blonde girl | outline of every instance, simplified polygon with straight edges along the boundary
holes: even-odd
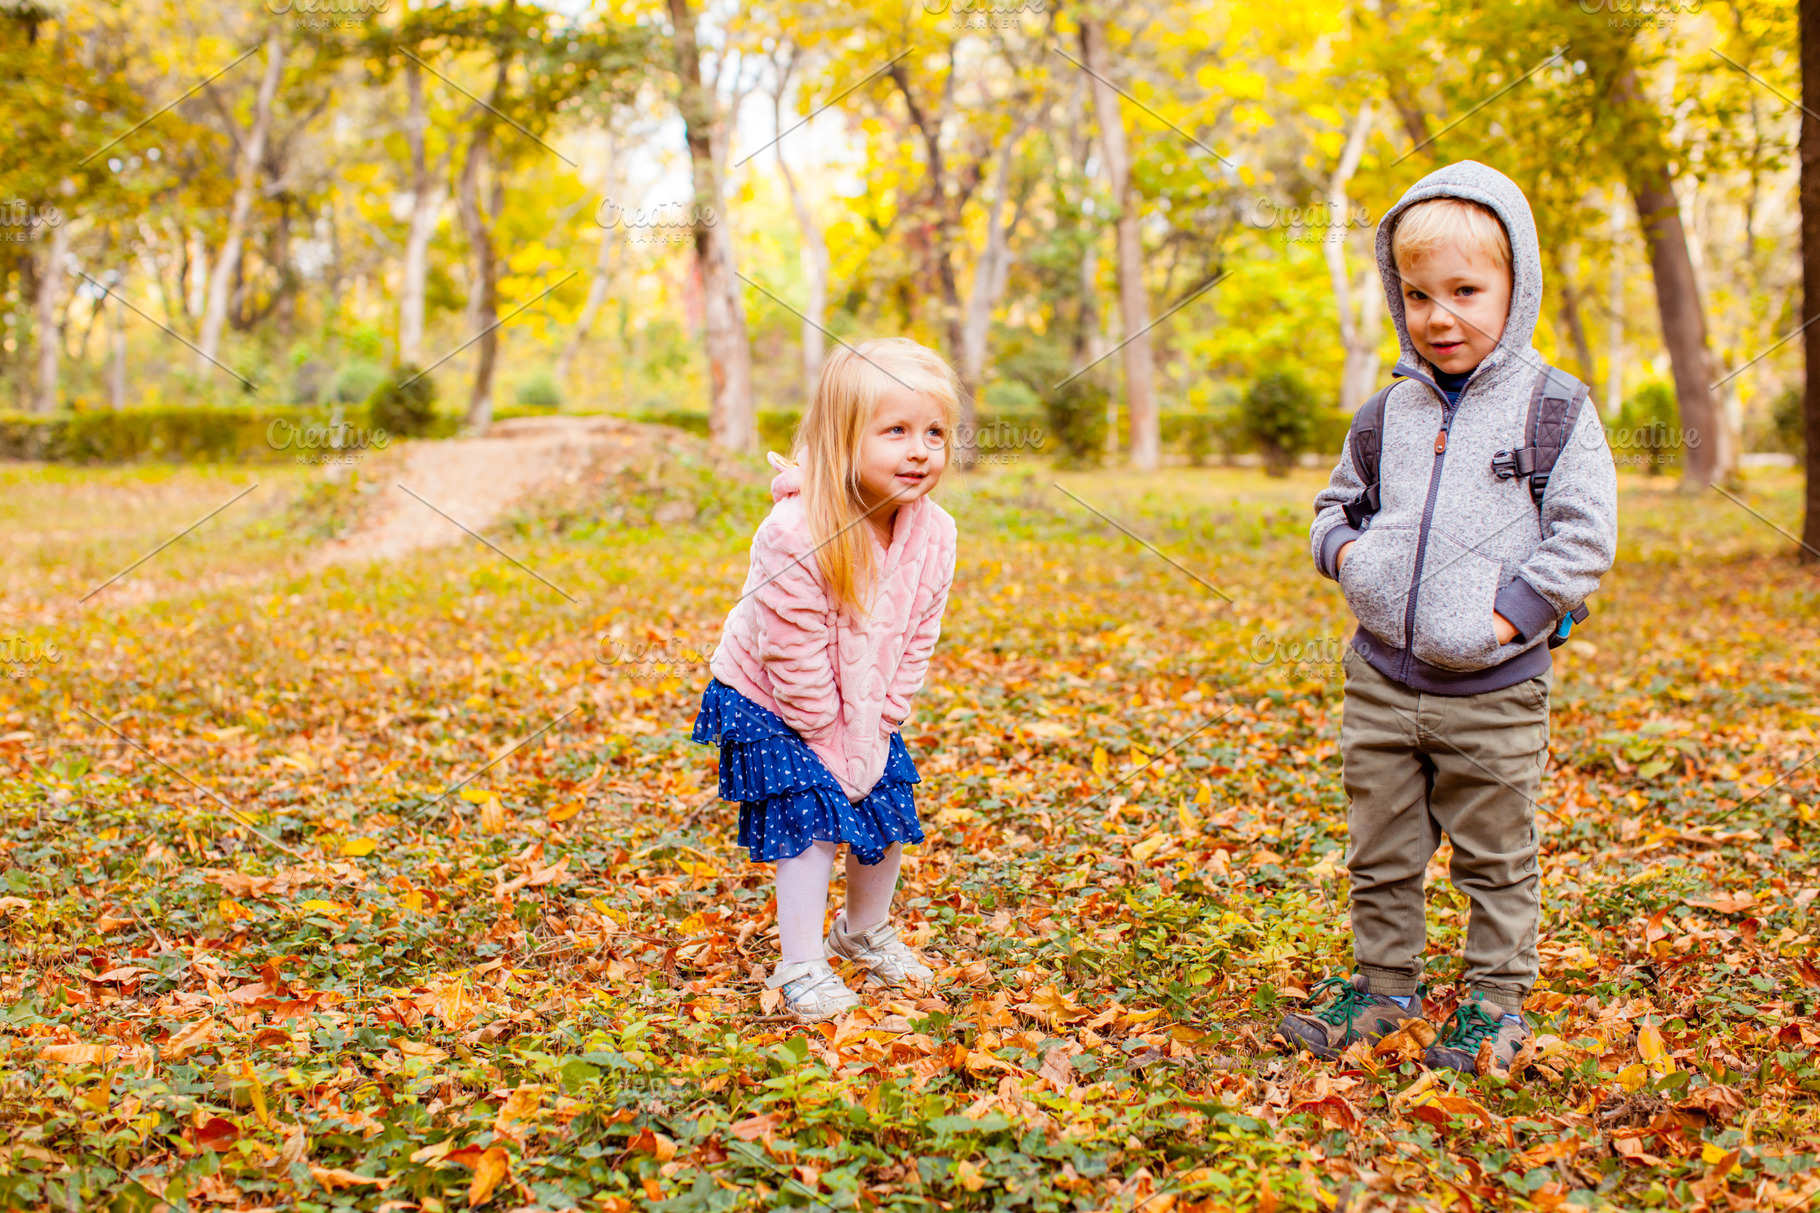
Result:
[[[726,619],[694,730],[694,740],[718,745],[720,798],[741,803],[737,840],[756,862],[776,862],[776,914],[782,956],[766,984],[782,991],[786,1012],[804,1022],[831,1018],[861,1001],[830,966],[830,955],[856,964],[869,986],[893,986],[932,979],[934,973],[899,937],[890,915],[904,845],[924,840],[911,791],[919,776],[898,732],[925,677],[956,566],[954,519],[929,497],[947,465],[959,407],[955,375],[936,353],[912,341],[894,337],[838,349],[828,358],[788,462],[774,454],[773,509],[754,536],[745,591]],[[846,845],[846,905],[823,937],[833,859],[840,844]]]

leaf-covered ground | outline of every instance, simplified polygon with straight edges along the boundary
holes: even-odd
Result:
[[[1820,581],[1772,528],[1716,494],[1685,499],[1665,481],[1626,481],[1621,558],[1579,640],[1556,653],[1552,764],[1543,801],[1543,984],[1531,1003],[1542,1044],[1528,1073],[1434,1082],[1398,1046],[1319,1065],[1269,1047],[1279,1009],[1348,965],[1337,656],[1350,629],[1337,590],[1307,567],[1305,529],[1317,477],[1184,469],[1148,477],[1003,468],[944,488],[964,541],[946,632],[908,735],[930,841],[908,854],[899,908],[913,940],[940,958],[941,983],[809,1030],[776,1021],[759,979],[775,955],[768,876],[731,846],[733,811],[713,801],[714,753],[687,737],[711,648],[768,498],[758,474],[683,462],[660,477],[609,477],[489,535],[522,569],[478,542],[376,567],[311,571],[311,552],[356,515],[362,493],[277,471],[0,469],[5,544],[0,837],[0,1206],[48,1209],[698,1209],[794,1207],[923,1209],[1795,1208],[1820,1187],[1820,965],[1815,956],[1815,810]],[[1445,882],[1443,853],[1430,892],[1434,1018],[1451,1009],[1466,904]],[[1786,528],[1799,519],[1793,474],[1758,473],[1740,499]],[[257,480],[258,489],[96,594],[102,582]],[[1054,480],[1180,562],[1175,568],[1052,486]]]

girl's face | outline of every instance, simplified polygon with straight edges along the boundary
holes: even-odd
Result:
[[[947,466],[949,434],[942,407],[933,397],[893,385],[879,400],[862,439],[857,471],[860,500],[868,512],[888,501],[873,517],[884,518],[894,515],[896,507],[913,501],[930,492]]]

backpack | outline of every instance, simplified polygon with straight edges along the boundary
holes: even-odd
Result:
[[[1527,475],[1531,497],[1540,511],[1551,472],[1576,426],[1579,413],[1590,392],[1576,377],[1547,365],[1533,390],[1527,416],[1525,448],[1497,452],[1490,463],[1494,473],[1501,481]],[[1358,530],[1381,506],[1379,467],[1385,403],[1394,383],[1377,392],[1359,408],[1351,423],[1348,444],[1355,470],[1367,488],[1342,508],[1348,523]],[[1573,623],[1583,623],[1591,613],[1583,603],[1561,619],[1546,643],[1551,650],[1566,642]]]

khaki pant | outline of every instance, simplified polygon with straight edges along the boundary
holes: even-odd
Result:
[[[1497,691],[1465,697],[1421,693],[1385,677],[1349,648],[1343,660],[1346,677],[1341,741],[1344,786],[1350,800],[1348,853],[1355,960],[1377,994],[1414,995],[1422,974],[1426,941],[1424,874],[1444,832],[1454,845],[1449,878],[1471,902],[1465,949],[1465,982],[1474,994],[1516,1012],[1538,976],[1537,931],[1540,907],[1535,800],[1547,759],[1549,674]]]

